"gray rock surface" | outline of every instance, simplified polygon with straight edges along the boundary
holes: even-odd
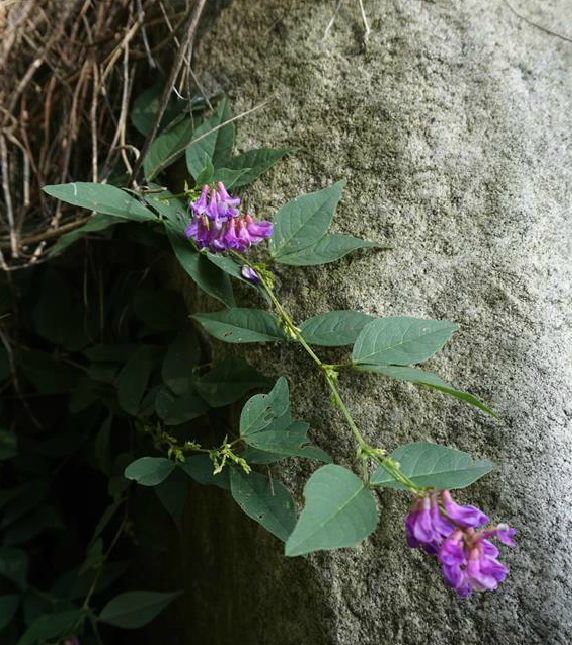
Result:
[[[357,645],[541,644],[562,645],[572,642],[572,508],[570,496],[572,443],[572,193],[572,44],[535,28],[515,15],[502,0],[364,1],[371,29],[367,50],[362,47],[363,27],[357,0],[345,0],[326,38],[322,37],[335,7],[333,1],[236,0],[223,8],[197,47],[195,65],[205,84],[222,88],[232,97],[236,114],[266,100],[268,105],[238,123],[238,148],[296,146],[299,151],[248,190],[249,200],[259,214],[271,214],[291,198],[344,177],[348,183],[334,222],[334,230],[394,245],[392,251],[360,252],[324,268],[279,268],[280,295],[299,321],[329,309],[357,309],[373,314],[443,318],[459,322],[462,330],[428,366],[446,379],[482,398],[502,414],[504,426],[467,406],[433,392],[361,375],[343,378],[342,392],[370,442],[392,449],[411,440],[430,440],[497,461],[499,469],[458,497],[478,504],[494,519],[518,528],[518,548],[501,553],[512,571],[500,590],[461,601],[444,584],[435,561],[405,546],[402,524],[408,505],[405,495],[385,492],[379,496],[380,528],[360,547],[290,560],[283,558],[280,545],[252,523],[245,523],[216,490],[216,519],[196,528],[192,539],[205,584],[189,597],[189,628],[202,644]],[[341,463],[350,463],[355,444],[338,414],[328,406],[326,392],[306,358],[293,347],[248,349],[249,358],[269,374],[287,374],[298,414],[312,423],[314,439]],[[571,30],[572,6],[567,0],[511,0],[516,11],[554,30]],[[294,460],[280,474],[298,493],[315,465]],[[216,564],[226,572],[219,579]]]

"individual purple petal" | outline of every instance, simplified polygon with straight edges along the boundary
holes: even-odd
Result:
[[[460,565],[458,564],[454,564],[452,565],[443,565],[443,573],[445,581],[449,586],[456,588],[462,585],[465,581],[465,577]]]
[[[260,278],[258,274],[255,270],[248,266],[244,265],[241,270],[242,276],[248,280],[256,284],[260,282]]]
[[[460,505],[455,502],[448,490],[443,490],[441,495],[447,516],[457,524],[464,527],[476,527],[484,525],[489,522],[489,518],[477,507],[470,505]]]
[[[482,539],[480,542],[484,553],[486,556],[496,558],[500,552],[495,545],[486,539]]]
[[[189,239],[196,239],[198,232],[199,222],[198,217],[195,216],[190,223],[186,226],[185,231],[185,236]]]
[[[445,540],[438,553],[438,559],[445,565],[451,566],[456,565],[466,564],[467,561],[464,546],[464,535],[461,530],[457,530],[449,537]]]
[[[504,544],[510,546],[516,546],[515,542],[512,538],[516,533],[516,529],[510,527],[506,524],[498,524],[494,530],[496,538]]]
[[[237,239],[238,249],[240,252],[244,252],[250,248],[251,244],[250,236],[249,236],[246,225],[243,219],[238,220],[238,228]]]
[[[210,194],[210,199],[207,208],[206,213],[211,221],[216,221],[219,217],[219,211],[217,197],[218,197],[217,192],[213,189]]]
[[[427,497],[420,497],[415,500],[413,508],[405,521],[406,535],[408,545],[413,548],[420,546],[426,551],[431,554],[437,554],[445,536],[450,534],[454,530],[454,526],[441,521],[441,518],[435,514],[435,510],[436,502]]]
[[[198,225],[198,229],[195,242],[196,241],[199,248],[201,249],[205,247],[209,244],[210,238],[209,226],[207,218],[204,216],[202,216],[199,221]]]
[[[421,544],[415,537],[413,533],[413,528],[417,520],[418,510],[414,510],[405,518],[406,540],[409,547],[414,548],[421,546]]]
[[[435,531],[444,538],[450,536],[455,530],[455,525],[442,514],[439,505],[436,492],[431,495],[431,517]]]
[[[416,520],[413,526],[413,535],[420,543],[431,543],[435,538],[435,531],[433,525],[431,514],[431,503],[429,498],[425,497],[418,500],[418,512],[416,516]]]
[[[217,219],[210,223],[210,228],[209,243],[210,249],[214,252],[222,252],[227,250],[227,246],[224,240],[224,238],[227,228],[226,224]]]
[[[457,594],[462,598],[468,597],[472,595],[473,588],[471,584],[466,575],[465,575],[461,584],[456,587]]]
[[[199,199],[195,201],[190,203],[190,208],[193,214],[198,215],[204,214],[207,210],[207,203],[208,185],[204,185]]]
[[[236,235],[236,219],[232,219],[227,222],[226,228],[226,232],[224,238],[225,243],[229,249],[238,250],[240,246],[240,242]]]
[[[507,568],[495,559],[487,556],[478,543],[471,551],[466,570],[466,574],[474,589],[478,591],[492,590],[496,589],[498,583],[504,580],[508,572]]]
[[[245,220],[247,223],[247,229],[253,244],[258,244],[259,242],[272,236],[273,232],[273,224],[265,221],[258,222],[254,222],[250,215],[246,215]]]
[[[223,182],[218,182],[218,191],[223,201],[230,205],[235,206],[240,205],[241,200],[237,197],[234,198],[229,195]]]
[[[214,190],[213,191],[216,195],[218,217],[228,220],[238,215],[238,211],[236,207],[240,204],[240,198],[234,198],[229,195],[223,182],[218,182],[218,191]]]

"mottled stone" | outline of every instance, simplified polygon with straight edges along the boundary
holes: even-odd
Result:
[[[332,229],[393,245],[392,251],[359,252],[327,267],[279,267],[279,294],[299,321],[326,310],[349,308],[379,315],[409,315],[458,321],[462,329],[428,367],[456,385],[479,396],[502,414],[504,425],[442,394],[367,376],[343,376],[342,392],[370,442],[390,449],[417,439],[443,443],[498,462],[498,470],[457,497],[478,504],[493,518],[518,528],[518,547],[501,554],[512,570],[500,590],[461,601],[444,585],[435,560],[406,548],[402,523],[409,504],[404,494],[385,492],[379,496],[380,528],[360,547],[288,560],[281,555],[281,544],[235,512],[230,501],[203,505],[194,535],[194,556],[227,571],[219,587],[205,583],[188,596],[190,615],[203,617],[188,629],[201,644],[343,645],[564,644],[572,641],[571,499],[572,409],[572,256],[571,177],[572,45],[517,18],[506,3],[475,0],[363,2],[372,28],[367,49],[362,46],[363,27],[357,0],[344,1],[327,37],[323,34],[333,12],[334,1],[236,0],[223,8],[197,48],[195,66],[207,86],[227,91],[238,113],[266,100],[266,106],[238,122],[238,148],[294,146],[299,150],[247,190],[249,201],[264,219],[293,197],[345,177],[348,183]],[[267,374],[288,376],[297,415],[312,422],[314,439],[341,463],[350,464],[356,446],[338,413],[329,407],[326,392],[311,364],[296,348],[265,346],[247,353]],[[514,8],[532,20],[556,30],[571,30],[572,6],[565,0],[513,0]],[[298,494],[315,464],[292,460],[279,472]],[[344,356],[334,349],[323,355]]]

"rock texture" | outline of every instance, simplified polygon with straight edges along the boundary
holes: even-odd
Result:
[[[363,29],[358,0],[344,1],[328,34],[323,36],[334,9],[334,1],[237,0],[227,4],[209,26],[195,57],[205,85],[224,89],[233,99],[235,114],[266,100],[267,105],[238,123],[238,148],[292,145],[299,151],[248,190],[249,201],[260,214],[270,214],[294,196],[345,177],[347,186],[334,223],[335,230],[391,244],[394,250],[357,253],[325,268],[280,268],[280,294],[299,320],[327,310],[350,308],[377,314],[445,318],[460,323],[461,331],[429,366],[442,377],[482,398],[502,414],[504,425],[439,394],[360,375],[343,379],[343,393],[370,442],[390,448],[416,439],[440,442],[498,462],[496,472],[460,496],[481,506],[495,519],[517,527],[519,547],[502,553],[512,572],[500,590],[460,601],[443,583],[435,561],[406,547],[401,523],[408,507],[406,497],[387,492],[379,495],[380,528],[360,547],[286,560],[279,543],[249,522],[216,490],[188,537],[194,548],[184,571],[198,582],[188,597],[188,642],[217,645],[244,644],[380,645],[519,644],[565,645],[572,642],[571,498],[572,414],[572,250],[571,173],[572,44],[530,25],[500,0],[417,0],[363,1],[372,32],[366,49],[362,45]],[[327,395],[310,365],[294,348],[262,347],[248,355],[269,374],[287,374],[299,416],[311,421],[315,440],[345,464],[355,450],[349,432],[327,402]],[[572,25],[572,6],[565,0],[512,0],[513,8],[531,20],[557,31]],[[280,473],[298,492],[314,466],[294,460]]]

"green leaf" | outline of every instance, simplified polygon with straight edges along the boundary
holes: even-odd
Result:
[[[124,477],[125,469],[132,463],[134,455],[129,452],[124,452],[117,455],[114,455],[108,476],[108,493],[112,498],[117,499],[121,497],[130,487],[130,481]]]
[[[173,342],[169,345],[163,361],[161,374],[163,381],[173,393],[179,395],[183,394],[189,390],[190,385],[193,374],[193,368],[199,363],[201,355],[199,340],[194,330],[190,329],[179,333]]]
[[[0,630],[4,629],[8,625],[10,624],[18,609],[20,602],[20,596],[15,594],[6,595],[0,596]]]
[[[179,533],[182,533],[182,519],[187,498],[189,486],[189,481],[187,476],[179,468],[175,468],[168,478],[154,488],[155,493],[163,506],[173,521]]]
[[[372,493],[360,478],[351,471],[337,465],[329,464],[316,471],[307,482],[304,489],[305,505],[297,525],[287,542],[285,552],[287,556],[296,556],[319,550],[327,550],[355,545],[365,539],[375,528],[378,520],[375,500]]]
[[[493,464],[489,460],[473,461],[468,453],[426,442],[418,442],[399,447],[389,456],[400,464],[401,472],[414,482],[418,487],[432,487],[438,489],[451,489],[464,488],[492,470]],[[374,472],[370,484],[398,489],[406,489],[402,484],[394,480],[387,472],[380,467]]]
[[[15,583],[18,587],[23,589],[25,587],[28,570],[28,557],[25,552],[19,549],[11,548],[0,548],[0,575]]]
[[[278,462],[288,457],[289,455],[268,452],[254,448],[251,446],[247,446],[245,451],[240,456],[245,459],[248,464],[260,464],[265,465]]]
[[[363,240],[351,236],[331,234],[327,234],[314,244],[293,253],[283,255],[275,259],[280,263],[297,266],[307,266],[324,264],[332,262],[355,250],[362,248],[391,248],[389,247],[384,247],[376,243]]]
[[[143,136],[147,136],[151,130],[152,123],[157,110],[164,86],[164,81],[162,80],[138,95],[134,102],[130,117],[132,122],[135,127]],[[181,112],[181,108],[171,96],[168,102],[160,124],[160,128],[168,124]]]
[[[284,416],[289,409],[290,404],[288,383],[284,377],[280,377],[276,383],[275,387],[267,394],[259,394],[252,397],[247,401],[242,410],[240,420],[240,430],[241,438],[245,439],[252,434],[258,432],[271,424],[274,420]]]
[[[435,375],[415,368],[401,367],[363,366],[359,366],[359,369],[376,373],[395,379],[409,382],[435,389],[468,403],[476,407],[486,413],[496,418],[500,418],[498,414],[484,404],[474,396],[465,392],[456,389]]]
[[[366,325],[358,337],[353,350],[353,361],[358,365],[406,366],[426,361],[438,351],[458,328],[456,324],[447,321],[418,319],[407,317],[390,317],[375,320]]]
[[[36,508],[12,524],[4,533],[3,544],[7,546],[19,545],[34,538],[43,532],[53,530],[62,531],[66,528],[62,521],[59,512],[51,505],[43,505]]]
[[[103,540],[99,538],[90,544],[87,550],[85,559],[78,572],[79,575],[83,575],[92,569],[95,569],[99,567],[103,564],[105,557],[103,553]]]
[[[208,404],[200,397],[191,392],[186,392],[180,396],[173,395],[167,388],[163,387],[158,392],[155,402],[155,409],[159,417],[164,421],[166,425],[178,425],[184,423],[200,416],[206,412],[209,408]]]
[[[148,345],[142,345],[131,357],[117,378],[118,400],[121,408],[131,415],[137,416],[144,395],[146,390],[156,357],[156,348]]]
[[[250,169],[246,168],[237,170],[226,168],[220,168],[214,172],[213,178],[212,182],[216,183],[220,182],[224,183],[227,190],[236,185],[240,178],[247,173]],[[197,179],[197,184],[201,186],[199,179]]]
[[[186,457],[184,463],[178,465],[179,468],[193,480],[203,485],[215,485],[225,490],[230,490],[229,468],[225,468],[222,472],[214,475],[214,466],[212,461],[208,455],[203,454]]]
[[[345,182],[341,181],[319,191],[300,196],[289,202],[280,210],[275,219],[273,236],[270,240],[270,251],[272,256],[279,261],[286,256],[295,254],[305,248],[314,244],[324,236],[330,225],[336,207],[341,195]]]
[[[44,186],[43,190],[50,195],[58,199],[89,210],[127,220],[140,221],[155,221],[155,216],[140,201],[125,191],[110,185],[90,182],[72,182],[74,183]]]
[[[90,233],[99,232],[117,224],[126,223],[128,220],[121,220],[114,216],[102,214],[94,214],[86,224],[60,237],[54,246],[50,249],[49,254],[50,258],[60,253],[73,243]]]
[[[123,498],[117,498],[107,506],[99,519],[95,527],[90,543],[91,546],[100,536],[110,523],[116,512],[122,504],[124,500]]]
[[[143,164],[144,175],[147,181],[152,181],[157,175],[183,155],[186,147],[192,139],[195,132],[194,121],[190,118],[186,118],[181,121],[156,138],[150,147],[145,157]]]
[[[263,148],[249,150],[229,160],[228,165],[228,169],[241,169],[247,171],[233,184],[237,187],[249,184],[265,172],[284,156],[295,151],[295,148],[272,149]]]
[[[44,502],[49,492],[49,484],[47,480],[42,478],[37,478],[29,481],[19,486],[9,489],[9,492],[14,496],[10,499],[5,501],[0,524],[0,530],[5,528],[22,517],[30,511]]]
[[[126,363],[138,347],[135,343],[125,343],[123,344],[102,344],[94,345],[84,350],[83,353],[90,361],[97,362],[106,362],[123,364]]]
[[[230,157],[234,143],[234,126],[232,122],[219,127],[223,123],[230,120],[232,116],[226,97],[220,103],[215,114],[203,122],[195,131],[191,142],[186,149],[186,162],[188,171],[194,178],[198,177],[204,166],[205,153],[210,158],[216,170],[225,166]]]
[[[17,441],[16,434],[12,432],[6,430],[0,429],[0,461],[3,461],[14,458],[18,453],[17,448]]]
[[[211,160],[207,154],[205,154],[204,159],[204,166],[199,175],[196,179],[196,184],[199,188],[207,184],[211,184],[214,180],[215,170]]]
[[[26,350],[19,353],[17,360],[26,378],[38,392],[45,395],[49,394],[68,393],[74,390],[78,379],[81,374],[78,370],[68,365],[61,363],[53,355],[37,350]]]
[[[31,586],[26,589],[22,597],[22,601],[21,606],[23,619],[25,624],[29,625],[42,616],[52,614],[56,609],[55,605],[57,600],[47,594],[45,596],[40,592]],[[56,610],[60,611],[70,609],[69,603],[63,604],[58,606]],[[16,639],[11,644],[16,645]]]
[[[89,592],[94,580],[93,572],[88,572],[79,576],[79,567],[74,567],[57,578],[51,589],[51,595],[59,599],[71,601],[78,600],[83,601]],[[100,573],[95,589],[94,593],[97,594],[104,590],[112,584],[125,573],[129,566],[130,562],[114,562],[101,564]]]
[[[141,289],[136,292],[133,302],[133,308],[134,312],[138,318],[154,330],[165,331],[180,329],[186,325],[187,321],[187,310],[181,296],[178,292],[166,289],[153,291]]]
[[[86,614],[85,610],[77,609],[58,613],[40,616],[28,627],[18,642],[18,645],[34,645],[37,643],[44,644],[54,640],[60,640],[61,637],[67,636],[76,623]]]
[[[188,217],[187,208],[181,200],[169,191],[161,191],[163,192],[147,194],[141,193],[140,197],[154,209],[158,212],[160,216],[168,221],[180,234],[184,236],[184,227],[182,223]],[[155,188],[155,184],[151,184],[151,187]]]
[[[207,331],[220,340],[231,343],[241,343],[271,341],[283,341],[289,339],[280,327],[276,318],[265,311],[247,308],[231,308],[210,314],[194,314],[189,317],[202,324]]]
[[[243,438],[248,445],[258,450],[276,455],[289,456],[296,456],[331,463],[331,459],[329,455],[319,448],[311,445],[307,435],[310,426],[307,422],[293,421],[289,411],[261,430],[250,433]]]
[[[99,616],[99,620],[107,624],[126,629],[137,629],[149,623],[164,609],[175,600],[181,596],[183,592],[179,591],[171,593],[162,593],[143,591],[133,591],[119,595],[106,604]]]
[[[175,468],[175,464],[171,460],[160,457],[156,458],[152,457],[143,457],[131,463],[126,469],[124,474],[127,479],[133,480],[142,485],[147,486],[156,486],[162,482],[172,473]]]
[[[310,344],[329,346],[340,346],[354,344],[359,334],[366,324],[374,320],[374,317],[366,314],[354,311],[343,310],[329,312],[318,315],[303,322],[299,328],[305,340]]]
[[[202,251],[210,261],[229,275],[243,282],[253,289],[269,304],[272,302],[261,284],[255,284],[243,276],[241,272],[242,266],[237,263],[231,258],[222,254],[216,254]]]
[[[266,477],[255,472],[245,473],[241,468],[231,468],[230,480],[232,496],[245,513],[271,533],[285,542],[291,533],[296,523],[297,516],[293,499],[289,490],[279,481],[271,481]]]
[[[196,386],[198,391],[211,407],[221,407],[237,401],[252,389],[268,387],[272,385],[272,381],[250,366],[243,360],[239,358],[227,357],[224,361],[205,374],[197,381]]]
[[[207,258],[205,254],[197,251],[185,237],[182,225],[174,226],[166,226],[166,230],[174,252],[182,267],[187,273],[205,293],[218,300],[228,307],[234,307],[234,299],[229,277],[211,262]]]
[[[269,463],[277,460],[284,456],[297,456],[322,461],[327,463],[331,462],[331,458],[323,450],[311,445],[307,436],[309,424],[292,420],[289,408],[289,393],[287,381],[282,377],[277,382],[273,390],[266,395],[257,395],[248,400],[241,413],[240,426],[241,439],[249,446],[259,451],[264,451],[270,454],[267,459],[262,459],[255,453],[253,463]]]

